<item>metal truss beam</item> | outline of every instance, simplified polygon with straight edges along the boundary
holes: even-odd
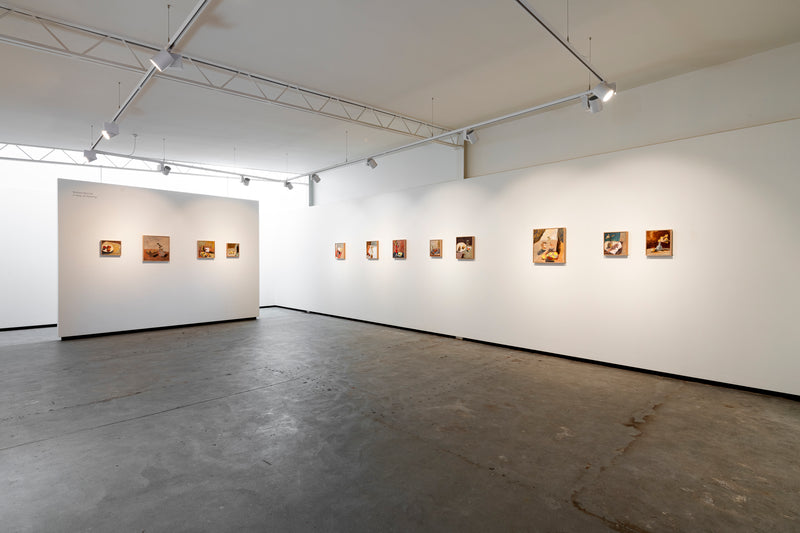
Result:
[[[156,72],[151,76],[207,89],[238,97],[322,116],[421,139],[440,136],[451,129],[442,126],[293,84],[199,58],[183,55],[183,70],[172,69],[162,72]],[[154,45],[73,23],[44,16],[25,10],[0,4],[0,42],[146,75],[150,69],[149,58],[162,48]],[[458,141],[445,136],[435,142],[456,145]]]
[[[200,164],[181,161],[163,160],[96,150],[97,161],[89,163],[84,160],[82,151],[69,149],[0,142],[0,160],[28,162],[120,170],[144,171],[161,172],[161,165],[168,164],[171,169],[171,174],[193,176],[233,179],[246,177],[254,180],[277,183],[282,183],[286,181],[285,177],[278,178],[242,171],[208,167]],[[273,175],[286,173],[272,172],[267,172]]]

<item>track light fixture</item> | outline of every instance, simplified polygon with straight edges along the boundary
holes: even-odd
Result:
[[[179,54],[175,54],[165,50],[161,50],[150,59],[151,63],[160,73],[168,68],[182,68],[182,56]]]
[[[249,186],[251,180],[248,177],[242,176],[240,182],[241,180],[241,184],[245,186]]]
[[[371,157],[366,160],[366,164],[373,169],[377,167],[378,163]]]
[[[314,183],[319,183],[321,180],[320,176],[317,174],[315,173],[310,176]]]
[[[107,140],[111,139],[119,134],[119,126],[114,122],[104,122],[104,124],[102,132],[102,136]]]
[[[92,150],[84,150],[83,152],[83,156],[86,163],[90,163],[96,160],[97,159],[97,155],[96,151]]]
[[[292,190],[293,188],[292,182],[286,181],[285,180],[284,185],[287,189]]]
[[[162,163],[160,164],[159,165],[159,171],[165,176],[169,175],[170,171],[171,171],[171,167],[163,163]]]
[[[469,129],[471,130],[465,130],[464,135],[464,139],[465,141],[471,143],[469,144],[474,144],[477,140],[477,136],[474,129]]]
[[[581,104],[583,109],[588,112],[595,113],[602,111],[603,107],[603,103],[598,97],[593,94],[589,95],[585,95],[581,97]]]
[[[616,83],[611,83],[601,82],[591,89],[592,93],[599,99],[604,103],[609,101],[616,93]]]

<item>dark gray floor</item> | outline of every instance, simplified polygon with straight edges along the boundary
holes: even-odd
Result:
[[[267,308],[260,320],[59,342],[53,329],[0,333],[0,531],[174,532],[179,531],[543,531],[552,532],[641,531],[800,532],[800,404],[794,401],[292,311]]]

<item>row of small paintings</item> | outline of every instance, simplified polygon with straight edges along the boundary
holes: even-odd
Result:
[[[647,256],[673,256],[673,250],[672,246],[673,238],[673,230],[670,229],[666,230],[647,230],[645,233],[645,252]],[[604,233],[603,254],[609,256],[619,256],[623,257],[628,255],[628,237],[629,233],[626,231],[608,232]]]
[[[143,262],[168,262],[170,259],[170,236],[165,236],[143,235]],[[120,257],[122,253],[122,241],[116,240],[100,240],[100,257]],[[197,240],[197,259],[215,259],[215,241]],[[226,243],[226,258],[240,258],[240,243]]]
[[[553,263],[562,264],[566,262],[566,228],[533,229],[533,263]],[[646,256],[672,256],[672,229],[667,230],[646,230]],[[603,245],[603,254],[607,256],[626,257],[628,253],[628,240],[629,232],[625,231],[604,232]],[[475,258],[475,236],[470,236],[456,237],[456,259],[470,260]],[[404,260],[407,256],[407,239],[392,240],[392,258]],[[371,260],[379,260],[379,240],[366,241],[366,259]],[[430,257],[443,257],[443,239],[431,239],[429,246]],[[346,242],[335,243],[335,259],[346,260]]]
[[[474,236],[456,237],[456,255],[457,259],[474,259]],[[396,259],[405,259],[407,256],[407,239],[392,240],[392,257]],[[369,260],[379,260],[379,241],[374,240],[372,241],[366,241],[366,258]],[[442,239],[432,239],[430,242],[430,257],[442,257]],[[341,260],[346,259],[346,243],[335,243],[335,258]]]

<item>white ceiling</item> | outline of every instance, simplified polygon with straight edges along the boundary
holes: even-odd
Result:
[[[174,51],[449,127],[456,128],[586,90],[589,80],[586,70],[512,0],[300,0],[279,2],[259,0],[213,0]],[[411,142],[411,137],[221,93],[155,77],[120,119],[120,136],[99,144],[98,149],[127,154],[133,150],[133,133],[138,134],[135,155],[149,157],[170,159],[302,173]],[[592,64],[622,91],[671,76],[800,41],[800,0],[527,0],[585,56],[592,36]],[[0,42],[0,62],[5,68],[0,84],[0,142],[86,149],[104,121],[112,119],[118,104],[118,83],[123,101],[142,77],[138,73]],[[160,47],[167,41],[166,0],[32,0],[9,2],[0,4],[71,22]],[[0,18],[0,34],[37,40],[49,38],[42,27],[8,16]],[[196,4],[196,0],[170,0],[170,32],[175,30]]]

